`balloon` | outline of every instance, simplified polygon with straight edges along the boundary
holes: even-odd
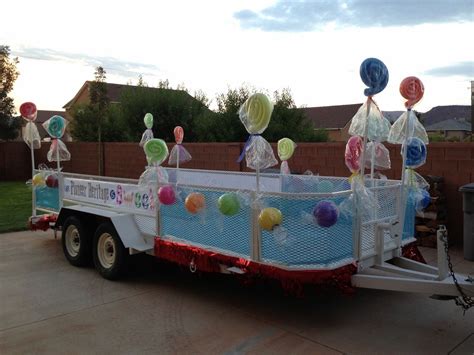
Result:
[[[57,176],[55,174],[51,174],[49,175],[48,175],[45,181],[47,187],[52,188],[57,188],[59,184]]]
[[[144,150],[149,164],[155,164],[159,165],[167,158],[168,154],[168,149],[166,143],[161,139],[154,138],[147,141],[144,146]]]
[[[158,197],[160,202],[165,205],[171,205],[175,203],[176,201],[176,197],[175,192],[172,186],[168,185],[167,186],[163,186],[159,188],[158,193]]]
[[[258,219],[259,224],[261,228],[265,230],[271,231],[273,230],[275,226],[280,225],[282,222],[282,215],[281,211],[275,208],[264,208],[260,213]]]
[[[273,105],[269,98],[264,94],[259,93],[255,93],[248,98],[241,107],[239,111],[239,116],[241,121],[244,125],[247,130],[250,134],[261,134],[267,127],[270,121],[271,116],[273,109]]]
[[[402,80],[400,87],[400,94],[406,99],[405,106],[407,109],[411,109],[415,104],[421,100],[424,94],[424,86],[420,79],[414,76],[410,76]]]
[[[185,202],[185,207],[188,212],[192,214],[195,214],[199,212],[205,208],[205,196],[201,193],[191,193],[186,197]]]
[[[144,117],[144,123],[147,128],[147,129],[151,129],[153,126],[153,115],[150,113],[146,113]]]
[[[374,142],[369,142],[366,149],[367,155],[367,159],[365,163],[366,168],[370,169],[371,167],[372,159],[374,162],[374,168],[380,170],[390,169],[391,167],[390,155],[388,150],[382,143]],[[372,151],[374,151],[374,155],[372,157]]]
[[[422,140],[416,137],[412,137],[407,140],[406,164],[406,166],[411,168],[415,168],[424,164],[426,160],[427,152],[426,146]]]
[[[361,137],[357,136],[352,136],[348,141],[346,145],[345,154],[345,164],[353,174],[359,171],[361,166],[361,162],[360,161],[362,153],[362,149],[363,141]]]
[[[240,204],[237,195],[234,193],[226,193],[222,195],[221,195],[218,200],[218,208],[219,210],[223,215],[230,216],[236,215],[240,210]]]
[[[278,154],[281,160],[285,161],[290,159],[294,153],[296,145],[291,139],[287,138],[283,138],[278,141]]]
[[[335,203],[331,201],[323,200],[318,203],[313,210],[313,215],[316,220],[317,224],[322,227],[330,227],[336,223],[339,215],[339,211]]]
[[[362,63],[360,67],[360,76],[362,80],[368,87],[364,92],[365,96],[372,96],[382,91],[386,86],[388,82],[389,78],[389,73],[387,68],[383,62],[378,59],[374,58],[366,58]]]
[[[37,114],[37,109],[35,104],[31,102],[26,102],[20,105],[20,113],[23,118],[29,121],[33,121],[36,120]]]
[[[48,133],[52,138],[61,138],[63,135],[65,131],[66,126],[66,122],[64,118],[63,117],[58,115],[54,115],[48,120],[44,123],[43,122],[43,126]]]
[[[184,130],[181,126],[177,126],[174,128],[174,132],[175,140],[177,144],[181,144],[183,140],[184,136]]]
[[[33,176],[32,181],[33,186],[44,186],[45,184],[45,179],[43,174],[42,173],[38,173]]]

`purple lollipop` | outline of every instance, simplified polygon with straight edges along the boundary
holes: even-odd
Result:
[[[325,200],[318,203],[313,210],[313,215],[316,220],[317,224],[322,227],[330,227],[336,223],[338,218],[339,212],[337,207],[334,202]]]

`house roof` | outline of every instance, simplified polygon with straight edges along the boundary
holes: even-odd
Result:
[[[427,131],[471,131],[471,123],[463,119],[449,119],[444,121],[435,123],[431,125],[425,127]]]
[[[153,90],[166,90],[182,92],[191,97],[186,91],[181,90],[167,89],[151,87],[141,87],[133,85],[120,84],[112,83],[105,83],[107,88],[107,96],[110,102],[120,102],[120,97],[123,89],[128,88],[137,88]],[[73,98],[62,107],[68,109],[73,106],[79,97],[80,97],[84,90],[87,90],[91,81],[86,81],[79,90]]]
[[[306,114],[309,120],[311,120],[315,128],[336,129],[340,129],[346,126],[349,121],[350,121],[357,111],[362,105],[362,102],[358,104],[354,104],[333,106],[313,107],[307,107],[302,109]]]
[[[462,119],[469,120],[471,117],[471,105],[447,105],[445,106],[437,106],[422,114],[422,118],[425,126],[430,126],[434,124],[452,119]]]
[[[64,117],[65,113],[65,111],[56,111],[42,110],[38,110],[37,113],[37,117],[35,121],[35,122],[39,123],[43,123],[53,116],[56,115],[58,115]]]

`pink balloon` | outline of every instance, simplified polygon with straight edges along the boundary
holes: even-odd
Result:
[[[184,136],[184,130],[181,126],[177,126],[174,128],[174,132],[175,140],[177,144],[181,144],[183,140]]]
[[[165,205],[171,205],[175,203],[176,202],[176,198],[174,190],[172,186],[168,185],[167,186],[163,186],[159,188],[158,193],[159,202]]]

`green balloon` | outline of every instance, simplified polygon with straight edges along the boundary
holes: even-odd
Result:
[[[144,121],[145,125],[148,129],[151,129],[153,126],[153,115],[150,113],[146,113],[144,117]]]
[[[234,193],[226,193],[222,195],[221,195],[218,200],[218,208],[219,210],[223,215],[230,216],[236,215],[240,210],[240,204],[237,195]]]

